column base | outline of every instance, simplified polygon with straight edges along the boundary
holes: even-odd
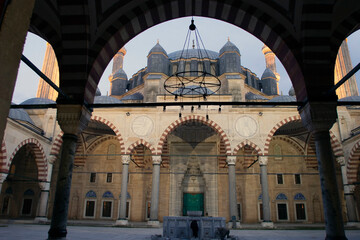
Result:
[[[230,220],[227,224],[227,228],[230,229],[234,229],[234,223],[231,221]],[[241,228],[241,226],[240,221],[236,221],[235,224],[235,228]]]
[[[34,224],[35,223],[43,224],[48,223],[49,219],[46,217],[37,216],[34,220]]]
[[[127,219],[118,219],[117,221],[116,219],[115,226],[127,226],[129,224]]]
[[[360,222],[347,222],[345,226],[348,227],[360,228]]]
[[[157,220],[149,220],[147,223],[147,225],[154,227],[160,227],[160,222]]]
[[[271,222],[261,222],[261,226],[265,228],[272,228],[270,229],[274,228],[274,223],[270,221]]]

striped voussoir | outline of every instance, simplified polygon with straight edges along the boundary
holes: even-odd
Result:
[[[273,136],[278,129],[288,123],[294,121],[301,120],[300,115],[296,115],[296,116],[289,117],[280,121],[280,122],[275,125],[269,133],[266,139],[265,144],[264,151],[263,155],[268,155],[269,151],[269,149],[270,143],[273,137]]]
[[[179,126],[184,123],[193,121],[202,123],[210,127],[218,133],[224,143],[226,151],[226,155],[231,155],[231,150],[230,143],[229,139],[226,134],[219,125],[212,120],[207,120],[205,117],[197,115],[189,115],[176,120],[167,127],[161,136],[157,147],[157,154],[160,155],[162,154],[164,142],[166,141],[168,135],[173,131]]]
[[[35,156],[35,160],[37,165],[38,171],[38,180],[41,181],[46,181],[48,172],[47,160],[42,146],[38,141],[38,140],[34,138],[30,138],[21,142],[15,149],[9,159],[7,169],[9,169],[12,161],[16,154],[20,149],[22,147],[26,145],[32,146],[31,147]]]
[[[242,142],[235,147],[233,151],[233,155],[237,155],[238,151],[243,148],[243,147],[248,146],[255,150],[258,155],[263,155],[261,150],[257,145],[252,142],[248,140],[246,140]]]
[[[353,147],[350,153],[349,158],[347,165],[347,173],[348,183],[351,184],[358,181],[357,176],[358,178],[358,171],[360,163],[360,141],[353,146]]]
[[[52,147],[50,153],[51,156],[55,156],[56,158],[56,160],[59,156],[60,150],[62,145],[63,139],[62,141],[62,137],[64,133],[64,132],[61,131],[57,136],[54,141],[52,145]]]
[[[318,169],[318,163],[316,155],[316,150],[314,137],[311,135],[308,140],[307,145],[306,143],[307,148],[305,149],[306,157],[305,156],[306,167],[310,169],[312,168],[314,169]]]
[[[8,173],[7,157],[6,150],[6,146],[4,141],[3,140],[0,152],[0,173]]]
[[[149,143],[145,140],[144,139],[140,139],[138,140],[129,146],[127,150],[126,149],[126,154],[131,154],[136,147],[140,145],[142,145],[149,149],[151,152],[151,154],[156,155],[156,149]]]
[[[336,137],[332,131],[330,131],[330,137],[331,145],[333,152],[335,156],[336,157],[340,156],[344,156],[344,154],[341,143],[340,142],[337,137]]]
[[[93,116],[92,115],[91,120],[100,122],[106,125],[112,129],[115,134],[117,139],[119,142],[121,150],[121,154],[125,154],[125,145],[122,137],[119,130],[118,130],[114,124],[107,120],[101,117],[97,116]]]
[[[86,150],[86,154],[91,154],[94,149],[101,144],[106,141],[110,140],[114,140],[118,141],[118,140],[117,136],[104,136],[106,137],[101,137],[101,138],[92,143],[91,144]]]

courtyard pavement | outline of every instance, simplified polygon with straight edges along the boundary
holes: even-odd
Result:
[[[125,228],[105,226],[68,226],[67,228],[68,232],[67,239],[72,240],[111,240],[115,239],[120,240],[140,240],[151,239],[151,235],[162,234],[162,228]],[[325,239],[325,230],[231,230],[230,235],[238,236],[240,240],[301,240],[321,240]],[[0,227],[0,240],[20,240],[24,239],[31,240],[43,240],[47,239],[47,233],[49,229],[49,225],[17,224],[2,224]],[[360,240],[360,230],[346,230],[346,235],[349,240]]]

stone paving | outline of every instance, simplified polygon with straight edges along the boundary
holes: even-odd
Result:
[[[79,240],[111,240],[115,239],[120,240],[140,240],[151,239],[151,235],[158,234],[162,234],[162,228],[130,228],[108,227],[71,226],[67,226],[68,234],[67,239],[72,240],[74,239]],[[290,240],[321,240],[325,239],[325,230],[231,230],[231,235],[238,236],[240,240]],[[24,239],[33,240],[45,240],[47,237],[47,232],[49,229],[49,225],[16,224],[0,225],[0,240],[20,240]],[[349,240],[360,240],[360,230],[346,230],[346,235]]]

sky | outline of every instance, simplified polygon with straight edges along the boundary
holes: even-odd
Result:
[[[263,43],[252,35],[236,26],[214,19],[199,17],[194,17],[195,23],[206,48],[207,49],[218,52],[227,41],[228,39],[238,47],[241,55],[241,65],[248,68],[260,78],[265,69],[265,59],[261,50]],[[191,17],[186,17],[165,22],[157,25],[139,34],[131,40],[124,46],[127,52],[124,58],[124,70],[129,78],[139,70],[146,66],[148,53],[151,49],[158,41],[168,54],[175,51],[182,49],[184,44],[186,35],[191,21]],[[17,104],[36,96],[39,79],[38,75],[21,61],[12,101]],[[23,55],[27,57],[36,66],[41,70],[46,48],[46,42],[39,37],[31,33],[28,33],[23,51]],[[348,37],[348,43],[353,66],[360,62],[360,30]],[[280,94],[287,95],[292,85],[288,75],[279,60],[276,59],[277,72],[280,74],[280,81],[279,86]],[[112,60],[104,72],[98,86],[103,96],[110,92],[110,83],[108,79],[112,69]],[[360,87],[360,71],[357,71],[356,78]]]

